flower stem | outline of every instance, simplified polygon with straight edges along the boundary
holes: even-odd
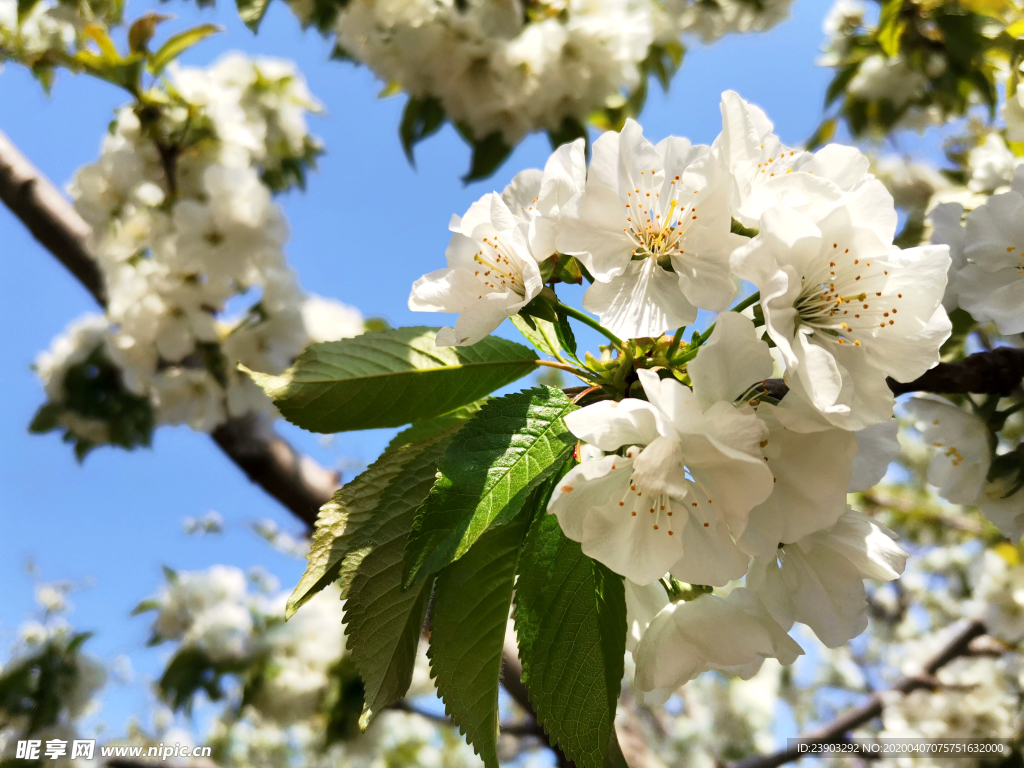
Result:
[[[559,301],[558,306],[566,315],[573,318],[597,331],[606,337],[618,348],[622,349],[623,344],[622,340],[606,329],[595,319],[578,310]]]
[[[532,362],[536,365],[551,367],[557,369],[566,371],[589,383],[595,380],[594,376],[588,372],[563,363],[553,361],[537,359]]]
[[[699,343],[694,345],[679,357],[674,359],[671,358],[671,350],[668,356],[672,365],[680,365],[694,358],[702,345],[707,342],[715,328],[716,324],[712,323],[699,337]],[[739,312],[760,301],[759,291],[746,298],[728,311]],[[674,340],[672,349],[677,348],[678,345]],[[681,333],[677,330],[677,334]]]
[[[760,302],[760,297],[759,290],[743,300],[738,304],[730,309],[729,311],[736,312],[740,312],[756,303]]]

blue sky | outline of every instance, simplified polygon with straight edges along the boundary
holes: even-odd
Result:
[[[149,681],[159,672],[163,649],[143,649],[148,629],[146,618],[127,618],[132,607],[160,586],[162,564],[181,570],[204,568],[215,563],[265,567],[290,588],[301,574],[303,563],[274,551],[248,529],[248,522],[269,517],[291,531],[300,530],[290,516],[244,478],[207,437],[184,428],[160,428],[149,451],[96,450],[81,466],[56,435],[30,436],[26,427],[43,397],[29,364],[70,321],[94,308],[88,295],[6,210],[0,208],[0,328],[0,353],[5,373],[0,418],[0,660],[15,637],[18,625],[35,611],[26,561],[34,561],[38,580],[70,580],[85,587],[73,595],[75,626],[98,631],[87,647],[105,660],[128,653],[136,670],[135,682],[108,690],[102,717],[117,734],[130,714],[145,710]],[[448,220],[485,192],[502,188],[519,169],[542,166],[550,150],[545,136],[527,138],[492,179],[464,187],[459,179],[470,163],[468,151],[450,127],[417,147],[417,169],[407,164],[396,133],[405,97],[378,99],[382,86],[367,69],[329,60],[330,46],[314,32],[304,33],[282,3],[273,3],[258,38],[237,22],[232,3],[204,11],[190,4],[129,3],[130,19],[152,8],[177,14],[173,32],[208,20],[222,24],[227,31],[186,54],[183,62],[202,66],[230,49],[296,60],[327,113],[311,122],[328,151],[305,191],[282,198],[293,232],[286,250],[306,289],[339,299],[396,325],[431,324],[440,319],[407,311],[409,284],[423,273],[443,266]],[[692,46],[666,97],[655,87],[640,123],[655,142],[671,133],[709,144],[720,130],[719,95],[730,88],[766,109],[783,141],[797,144],[816,128],[829,72],[814,66],[828,0],[795,0],[790,19],[767,34],[730,37],[709,47]],[[125,100],[115,87],[62,72],[50,97],[22,69],[11,65],[0,76],[0,127],[54,182],[65,185],[79,166],[94,160],[112,111]],[[286,434],[325,463],[341,466],[372,461],[394,431],[341,434],[329,444],[287,427]],[[226,520],[226,534],[196,539],[183,534],[182,519],[216,509]]]

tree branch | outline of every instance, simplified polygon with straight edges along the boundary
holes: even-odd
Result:
[[[951,363],[940,363],[912,382],[900,383],[891,378],[886,380],[890,389],[896,396],[912,392],[928,392],[940,394],[993,394],[1008,397],[1021,383],[1024,378],[1024,349],[999,347],[988,351],[975,353],[961,360]]]
[[[797,743],[770,755],[754,756],[733,763],[730,768],[775,768],[800,758],[799,745],[811,745],[837,743],[842,742],[848,732],[880,716],[884,706],[881,694],[874,694],[862,705],[845,711],[831,723],[800,738]],[[934,687],[936,673],[944,666],[956,658],[973,653],[971,642],[985,634],[985,626],[977,621],[971,621],[931,658],[925,663],[918,674],[901,678],[890,690],[899,692],[905,695],[915,690]]]
[[[222,450],[250,479],[278,501],[306,525],[308,531],[312,531],[317,518],[319,508],[329,500],[340,481],[339,474],[323,467],[310,457],[301,453],[274,432],[268,420],[254,413],[234,418],[217,428],[211,435],[214,441]]]
[[[887,378],[888,388],[897,396],[913,392],[923,392],[939,394],[992,394],[1006,397],[1012,395],[1024,379],[1024,349],[1008,347],[999,347],[988,351],[975,353],[961,360],[950,363],[940,363],[912,382],[899,382],[892,378]],[[763,392],[774,399],[782,399],[790,389],[783,379],[766,379],[761,387]]]

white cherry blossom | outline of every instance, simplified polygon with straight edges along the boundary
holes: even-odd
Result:
[[[895,533],[849,508],[833,527],[807,536],[796,542],[779,547],[775,554],[754,558],[746,584],[758,594],[773,617],[787,630],[796,622],[808,625],[827,647],[838,647],[867,628],[867,602],[863,585],[863,578],[894,580],[903,572],[908,554],[894,542]]]
[[[543,286],[537,261],[529,248],[529,224],[514,214],[499,194],[489,193],[471,206],[464,217],[453,216],[449,228],[454,233],[446,252],[448,267],[425,275],[414,283],[409,300],[409,308],[416,311],[461,313],[454,328],[443,328],[437,333],[438,346],[467,346],[478,342],[498,327],[505,318],[514,315],[540,292]]]
[[[950,262],[946,289],[943,299],[943,307],[950,312],[958,307],[961,280],[959,272],[966,266],[964,251],[966,240],[966,234],[962,221],[964,210],[963,204],[958,202],[948,202],[937,204],[927,216],[933,227],[931,242],[935,244],[943,244],[949,246]]]
[[[899,381],[912,381],[938,362],[939,348],[950,332],[950,322],[941,304],[949,263],[948,248],[939,244],[903,250],[892,245],[896,219],[891,197],[878,180],[871,180],[843,199],[841,203],[812,217],[784,208],[769,209],[761,218],[759,235],[732,255],[733,271],[758,287],[767,333],[776,344],[786,367],[785,381],[835,425],[852,430],[890,420],[895,399],[885,383],[888,375]]]
[[[643,636],[650,624],[663,608],[670,603],[666,590],[659,580],[646,585],[639,585],[625,578],[624,583],[624,589],[627,617],[626,650],[631,653],[635,653]]]
[[[748,522],[737,543],[748,554],[772,554],[780,542],[790,542],[834,524],[846,509],[846,495],[853,478],[854,458],[859,448],[856,434],[832,426],[806,402],[795,396],[785,396],[777,406],[763,400],[750,388],[773,374],[773,361],[767,343],[760,338],[751,320],[736,313],[727,312],[720,315],[711,336],[687,369],[702,406],[718,400],[734,402],[746,393],[744,402],[753,404],[768,433],[760,445],[761,454],[773,477],[773,490],[766,500],[751,510]],[[878,468],[863,468],[862,473],[870,478]]]
[[[981,494],[991,463],[991,434],[984,422],[972,413],[964,410],[948,400],[934,395],[920,395],[907,402],[907,409],[916,417],[916,426],[926,444],[938,449],[929,464],[927,476],[928,482],[937,487],[940,495],[952,503],[971,504]]]
[[[964,255],[967,263],[958,275],[958,304],[980,322],[994,322],[1000,333],[1009,334],[1024,332],[1024,312],[1019,311],[1024,302],[1024,196],[1016,190],[993,196],[966,216]]]
[[[600,317],[606,328],[625,338],[657,336],[667,329],[694,322],[698,309],[724,310],[736,293],[727,258],[744,239],[730,232],[731,220],[726,203],[727,179],[707,146],[693,145],[686,139],[672,136],[653,146],[635,121],[629,119],[620,133],[607,132],[596,141],[584,191],[562,209],[556,241],[558,251],[578,257],[596,279],[583,298],[583,306]]]
[[[721,107],[723,129],[713,146],[731,177],[729,192],[729,204],[732,216],[746,226],[756,226],[765,210],[778,205],[802,209],[835,201],[870,177],[868,159],[854,147],[830,144],[813,153],[785,146],[773,132],[774,126],[761,109],[745,101],[735,92],[727,91],[722,94]]]
[[[655,372],[640,370],[639,375],[649,402],[637,399],[599,402],[567,415],[566,424],[574,435],[604,451],[627,450],[580,463],[557,486],[547,509],[557,516],[565,536],[582,543],[583,551],[638,584],[648,584],[670,571],[679,579],[692,583],[722,585],[743,575],[748,561],[731,538],[742,534],[750,509],[765,499],[772,490],[772,476],[761,455],[760,444],[768,432],[749,408],[744,411],[720,400],[704,410],[694,392],[673,379],[659,380]]]
[[[981,492],[973,502],[999,529],[1006,537],[1014,541],[1019,541],[1024,535],[1024,492],[1016,488],[1018,477],[1014,475],[997,478],[985,484]]]
[[[769,614],[757,596],[747,589],[737,587],[726,598],[713,594],[703,594],[688,602],[669,603],[652,621],[635,652],[636,666],[635,686],[643,693],[644,702],[657,705],[664,703],[676,689],[703,672],[714,670],[748,679],[758,671],[766,658],[775,658],[784,664],[792,664],[804,651]]]
[[[542,261],[556,252],[557,221],[560,210],[577,194],[583,190],[586,180],[586,165],[585,140],[579,139],[571,143],[560,146],[548,159],[543,170],[528,169],[519,173],[502,193],[502,199],[512,212],[529,223],[529,239],[531,250],[537,260]]]

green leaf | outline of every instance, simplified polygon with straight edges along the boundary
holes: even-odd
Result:
[[[151,72],[155,75],[159,74],[168,64],[184,52],[208,37],[223,30],[219,25],[211,24],[204,24],[170,37],[149,59],[148,65]]]
[[[825,107],[828,108],[838,97],[844,93],[851,80],[854,78],[859,70],[861,62],[854,62],[842,68],[836,75],[830,83],[826,91],[825,100]]]
[[[823,121],[811,136],[805,143],[805,148],[810,151],[818,147],[831,139],[835,132],[837,122],[835,118],[828,118]]]
[[[445,568],[437,577],[432,603],[430,649],[431,672],[448,713],[488,768],[497,768],[498,694],[502,652],[519,554],[534,510],[525,508],[508,524],[486,532],[463,558]],[[545,495],[543,485],[535,494]]]
[[[548,136],[553,150],[565,144],[570,143],[581,137],[589,143],[588,131],[585,125],[577,118],[570,116],[565,116],[557,130],[548,130]]]
[[[577,359],[577,343],[568,316],[560,306],[557,311],[558,322],[555,326],[555,330],[560,344],[573,358]]]
[[[447,431],[453,427],[460,426],[472,418],[490,398],[486,397],[468,404],[448,413],[425,420],[414,423],[394,437],[387,446],[388,450],[399,448],[403,446],[426,441],[443,432]]]
[[[414,467],[422,464],[421,458],[427,455],[426,478],[428,482],[434,475],[434,464],[443,452],[443,444],[436,433],[432,440],[388,450],[365,471],[334,493],[331,500],[320,508],[305,572],[287,602],[285,616],[289,618],[314,595],[341,577],[344,560],[369,542],[366,526],[374,517],[385,498],[395,494],[394,481],[401,476],[415,476]],[[418,499],[409,499],[415,508],[422,500],[426,492]]]
[[[154,35],[159,24],[172,18],[172,16],[150,12],[145,14],[134,22],[129,29],[128,39],[130,53],[145,53],[149,42]]]
[[[239,16],[245,25],[253,32],[257,32],[268,8],[270,0],[236,0],[236,5]]]
[[[556,469],[572,451],[576,439],[565,426],[563,416],[577,408],[566,395],[557,389],[542,387],[490,400],[455,437],[438,465],[439,477],[416,517],[405,558],[405,584],[410,584],[460,558],[486,530],[509,521],[525,502],[530,492]]]
[[[416,508],[428,492],[433,481],[433,466],[425,452],[417,467],[409,466],[389,489],[388,498],[375,511],[372,521],[363,527],[357,543],[361,548],[343,562],[342,581],[350,579],[344,621],[348,638],[347,644],[363,682],[365,694],[363,710],[359,723],[363,731],[381,710],[404,696],[411,682],[418,644],[434,579],[424,579],[410,589],[402,589],[403,556]],[[446,440],[439,440],[435,445],[440,448]]]
[[[24,23],[25,19],[29,16],[36,5],[38,4],[39,0],[17,0],[17,22],[19,26]]]
[[[495,131],[479,141],[472,141],[473,151],[470,170],[462,179],[463,183],[468,183],[486,178],[493,174],[511,153],[512,149],[505,141],[500,131]]]
[[[48,402],[39,408],[29,426],[30,433],[44,433],[56,429],[60,426],[60,418],[63,413],[63,407],[59,404]]]
[[[405,108],[400,126],[400,135],[404,151],[410,164],[415,166],[414,153],[414,148],[416,144],[438,131],[444,123],[446,116],[443,106],[438,99],[431,97],[421,98],[410,96]]]
[[[886,56],[891,58],[899,54],[901,37],[906,28],[906,20],[901,17],[904,4],[903,0],[885,0],[880,11],[879,22],[875,37]]]
[[[437,347],[434,342],[436,328],[408,327],[364,334],[355,338],[311,345],[304,350],[293,367],[280,376],[249,372],[253,379],[273,400],[285,419],[312,432],[332,432],[398,426],[444,414],[473,402],[533,371],[537,354],[526,347],[497,337],[487,337],[471,347]]]
[[[554,515],[542,514],[536,518],[528,535],[519,564],[515,598],[516,624],[524,678],[539,721],[572,761],[583,768],[599,768],[608,754],[609,743],[614,737],[614,717],[624,669],[626,622],[623,579],[583,554],[579,543],[565,538]]]
[[[512,323],[532,345],[544,353],[553,357],[559,357],[561,346],[555,326],[553,322],[534,316],[520,314],[510,318]]]

